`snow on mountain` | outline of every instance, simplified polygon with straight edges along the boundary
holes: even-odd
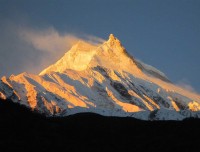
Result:
[[[100,45],[93,45],[86,42],[80,41],[69,50],[65,54],[63,57],[54,64],[45,69],[38,75],[24,73],[17,75],[12,75],[9,77],[2,77],[0,84],[0,98],[5,100],[10,99],[14,102],[20,103],[47,115],[48,116],[66,116],[82,112],[92,112],[107,116],[117,116],[124,117],[128,116],[146,120],[181,120],[188,117],[200,117],[200,95],[190,92],[171,83],[165,75],[154,67],[145,64],[140,61],[135,59],[127,52],[118,39],[111,34],[108,40]]]

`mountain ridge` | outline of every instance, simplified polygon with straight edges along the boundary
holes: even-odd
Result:
[[[32,112],[28,109],[20,105],[9,100],[4,101],[0,100],[0,142],[1,149],[4,151],[20,150],[21,151],[49,151],[56,150],[77,151],[93,150],[91,151],[114,150],[131,150],[142,151],[146,150],[155,151],[171,151],[175,149],[179,150],[198,151],[198,143],[200,120],[198,119],[186,119],[182,121],[144,121],[129,117],[104,117],[100,115],[92,113],[80,113],[66,117],[46,117],[36,112]]]

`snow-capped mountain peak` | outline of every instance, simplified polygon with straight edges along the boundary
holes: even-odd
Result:
[[[64,56],[54,64],[45,69],[38,75],[24,73],[17,75],[12,75],[9,77],[2,77],[0,84],[0,98],[5,100],[10,98],[13,102],[17,102],[45,114],[49,116],[55,115],[60,116],[65,116],[81,112],[93,112],[108,116],[128,116],[148,120],[161,120],[166,119],[181,120],[188,117],[200,117],[200,96],[192,92],[186,90],[175,85],[169,81],[165,74],[155,68],[144,63],[132,57],[126,50],[118,39],[112,34],[110,34],[109,39],[103,43],[96,45],[86,42],[80,41],[64,54]]]
[[[122,48],[122,46],[120,40],[116,38],[113,34],[110,34],[108,41],[106,42],[110,47],[111,48],[115,47],[116,48],[117,47]]]
[[[90,62],[92,58],[96,52],[95,50],[97,47],[97,46],[87,43],[88,42],[79,41],[78,43],[73,46],[72,47],[69,51],[67,51],[63,57],[54,64],[43,70],[40,74],[41,75],[43,75],[50,72],[63,72],[67,69],[78,70],[78,71],[85,70]]]
[[[81,71],[86,69],[90,67],[94,67],[98,65],[100,66],[107,67],[111,69],[126,70],[131,71],[133,70],[128,70],[127,66],[128,67],[135,67],[135,71],[139,71],[139,69],[136,65],[133,60],[126,52],[120,41],[112,34],[110,34],[109,39],[105,42],[102,44],[96,46],[83,41],[80,41],[76,44],[68,51],[66,53],[63,57],[54,64],[50,66],[41,72],[40,75],[42,75],[51,72],[63,72],[67,69],[69,69]]]
[[[119,39],[112,34],[110,34],[109,38],[106,42],[101,45],[101,49],[104,51],[109,51],[111,54],[111,52],[117,55],[119,55],[127,53],[125,49],[121,43]]]

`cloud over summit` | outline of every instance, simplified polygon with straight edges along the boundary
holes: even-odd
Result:
[[[18,74],[25,71],[31,73],[37,74],[41,72],[45,68],[51,64],[55,62],[63,56],[65,52],[69,50],[72,46],[80,40],[95,44],[102,43],[104,40],[100,38],[93,36],[85,34],[80,35],[76,34],[73,34],[69,32],[65,32],[61,33],[52,27],[48,27],[41,29],[37,29],[30,27],[21,27],[11,24],[11,22],[7,22],[1,26],[0,30],[2,34],[2,38],[0,42],[1,48],[0,55],[4,57],[0,62],[0,67],[1,71],[0,76],[6,75],[8,76],[12,74]]]

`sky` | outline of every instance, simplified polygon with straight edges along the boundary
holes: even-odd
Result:
[[[144,62],[157,68],[166,74],[172,82],[193,91],[200,93],[200,0],[106,0],[16,0],[0,0],[0,77],[4,75],[8,76],[12,74],[16,75],[24,71],[36,74],[59,59],[75,43],[81,39],[99,43],[104,40],[108,39],[109,34],[112,33],[120,40],[128,52],[136,58]]]

